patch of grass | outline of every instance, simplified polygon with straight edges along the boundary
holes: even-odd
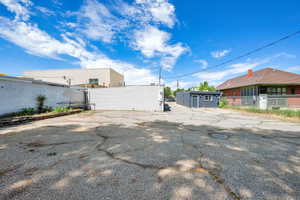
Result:
[[[259,109],[255,107],[248,107],[242,108],[244,107],[233,106],[227,105],[223,107],[231,109],[244,111],[253,113],[268,114],[281,116],[291,118],[295,118],[300,119],[300,110],[295,110],[285,109],[279,110],[281,109],[269,109],[265,110]]]
[[[39,114],[52,112],[53,110],[53,108],[49,106],[44,106],[42,110],[42,112],[40,112],[36,109],[31,107],[21,109],[20,111],[6,114],[2,115],[0,115],[0,120],[1,118],[16,117],[30,116],[34,115]]]
[[[71,108],[63,107],[58,107],[54,108],[53,112],[58,113],[71,111],[72,109]]]
[[[228,101],[227,98],[223,97],[220,99],[219,106],[221,108],[223,108],[228,105]]]

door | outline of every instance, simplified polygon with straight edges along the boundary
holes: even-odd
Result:
[[[198,107],[198,96],[192,96],[192,107]]]

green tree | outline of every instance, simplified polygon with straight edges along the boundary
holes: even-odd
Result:
[[[176,93],[179,92],[184,92],[186,90],[179,88],[177,89],[173,92],[173,93],[176,98]]]
[[[44,105],[46,98],[45,96],[41,95],[40,95],[36,97],[37,105],[37,109],[38,113],[42,113],[43,111]]]
[[[197,88],[197,90],[202,91],[216,91],[216,88],[214,86],[210,86],[207,81],[202,82],[204,83],[200,83],[200,84]]]
[[[164,96],[167,98],[172,96],[172,91],[170,87],[165,87],[164,90]]]

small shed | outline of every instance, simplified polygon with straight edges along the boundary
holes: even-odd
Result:
[[[221,94],[220,92],[216,92],[196,91],[191,91],[189,92],[178,92],[176,95],[176,102],[177,104],[189,107],[217,107],[219,103],[219,101]]]

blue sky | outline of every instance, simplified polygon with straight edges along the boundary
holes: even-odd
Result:
[[[261,0],[241,1],[236,0],[228,1],[209,0],[205,1],[145,0],[74,0],[70,1],[56,0],[41,1],[35,0],[0,0],[0,72],[10,75],[21,75],[24,70],[47,69],[80,68],[96,68],[111,67],[124,74],[127,84],[147,84],[158,81],[159,67],[163,69],[162,75],[164,83],[172,87],[176,87],[176,79],[168,79],[174,76],[195,71],[200,71],[199,73],[179,79],[180,87],[190,87],[206,80],[213,85],[217,85],[227,79],[243,74],[250,68],[256,70],[266,67],[270,67],[300,73],[300,35],[285,41],[249,57],[218,68],[210,67],[277,39],[300,29],[300,2],[296,0],[282,1]]]

